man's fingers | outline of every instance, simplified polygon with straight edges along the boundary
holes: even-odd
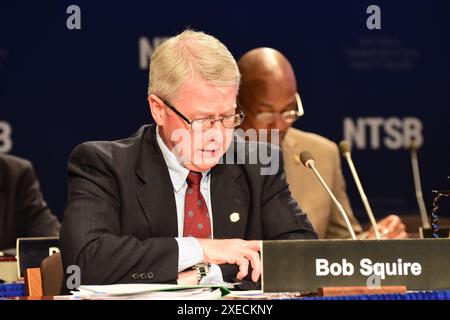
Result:
[[[247,276],[248,272],[249,262],[251,263],[252,269],[252,276],[251,274],[252,281],[257,282],[260,276],[261,272],[261,264],[258,252],[254,250],[245,247],[240,250],[242,255],[243,255],[242,259],[236,259],[236,262],[239,266],[239,272],[237,276],[238,279],[241,280]]]
[[[239,271],[236,277],[240,280],[244,279],[248,274],[248,269],[249,263],[247,259],[243,258],[238,260],[237,259],[236,263],[239,267]]]
[[[253,282],[257,282],[260,277],[261,273],[261,269],[259,266],[258,268],[254,268],[252,271],[252,276],[251,274],[252,280]]]
[[[408,238],[408,234],[404,231],[400,233],[397,237],[397,238],[402,239]]]
[[[248,276],[249,272],[248,270],[251,262],[252,270],[251,278],[254,282],[258,281],[261,274],[261,263],[259,253],[261,250],[261,241],[247,241],[239,239],[232,239],[228,240],[200,240],[205,257],[209,258],[207,262],[217,264],[223,264],[225,263],[238,265],[239,271],[236,276],[240,280]]]
[[[402,223],[400,219],[396,219],[392,221],[387,228],[389,232],[389,236],[394,237],[402,233],[406,230],[406,226]]]
[[[391,229],[391,230],[395,229],[396,226],[402,223],[399,217],[397,216],[389,216],[389,222],[387,226],[387,228]]]
[[[394,238],[405,237],[406,233],[405,234],[406,227],[402,222],[400,218],[396,215],[390,215],[378,222],[378,227],[382,238]]]
[[[396,230],[388,235],[390,236],[388,237],[392,238],[396,238],[399,239],[408,237],[407,236],[407,232],[406,234],[405,230],[399,229],[401,230]]]
[[[257,282],[258,279],[261,273],[261,265],[260,258],[258,252],[253,250],[249,250],[245,256],[246,256],[246,258],[250,260],[252,268],[252,281]]]

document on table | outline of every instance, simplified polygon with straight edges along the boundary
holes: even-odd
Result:
[[[77,291],[72,291],[74,298],[87,299],[138,299],[142,300],[151,299],[161,300],[166,299],[176,300],[180,299],[184,300],[189,299],[218,299],[230,293],[230,284],[212,285],[187,285],[165,284],[115,284],[113,285],[84,285],[79,287]]]

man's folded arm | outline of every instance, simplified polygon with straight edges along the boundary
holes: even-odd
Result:
[[[104,149],[90,143],[79,145],[73,152],[68,162],[68,202],[66,207],[61,235],[62,258],[66,268],[70,265],[76,265],[80,267],[81,275],[81,284],[104,284],[142,282],[169,283],[175,283],[178,275],[178,246],[175,238],[156,238],[141,240],[133,236],[122,236],[120,224],[120,195],[115,177],[112,159],[107,144]]]

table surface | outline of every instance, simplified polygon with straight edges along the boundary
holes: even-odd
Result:
[[[361,295],[326,297],[316,296],[299,296],[294,293],[274,294],[269,294],[264,297],[256,295],[243,297],[223,297],[223,299],[228,301],[233,300],[450,300],[450,290],[443,290],[441,291],[413,292],[408,292],[404,294],[383,294]],[[63,296],[49,296],[31,297],[27,296],[17,297],[8,297],[3,299],[12,300],[81,300],[69,295]]]

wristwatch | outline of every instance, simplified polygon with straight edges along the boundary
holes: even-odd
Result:
[[[202,262],[197,264],[192,268],[195,269],[197,273],[197,278],[199,284],[201,280],[209,274],[210,270],[210,264],[208,263]]]

